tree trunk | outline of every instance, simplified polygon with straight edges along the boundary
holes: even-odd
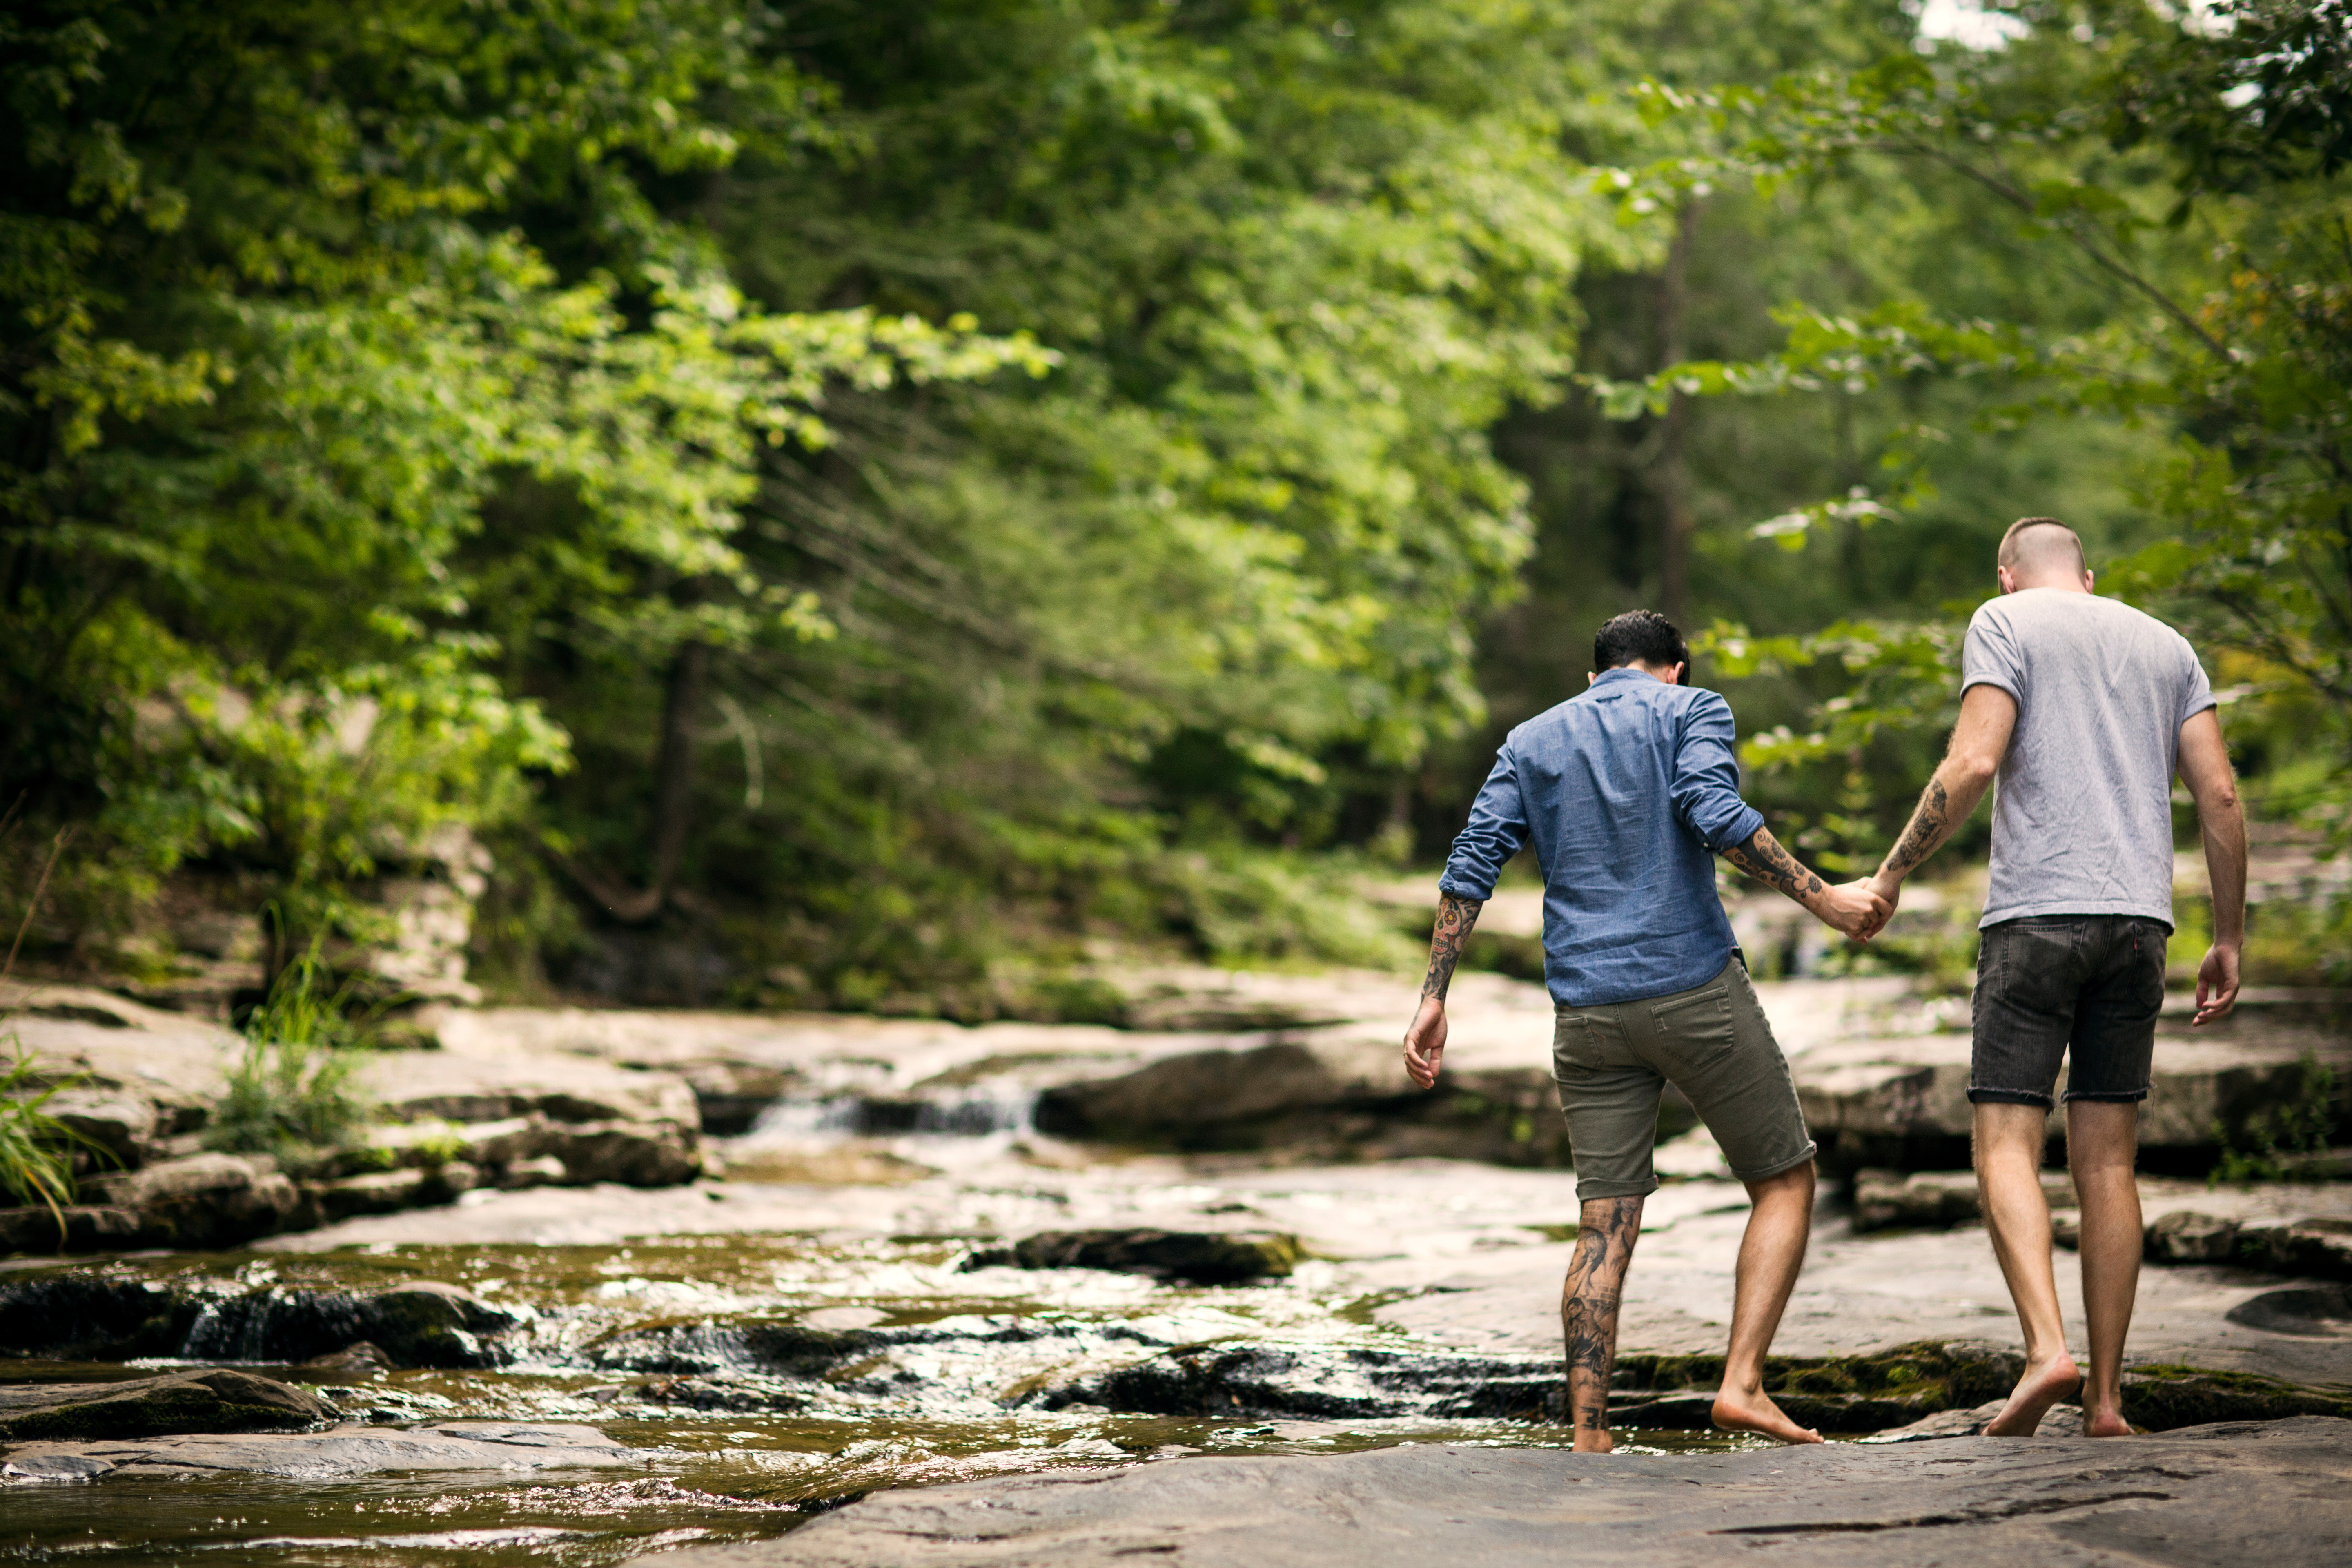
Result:
[[[1679,391],[1672,392],[1650,478],[1660,517],[1660,609],[1685,635],[1694,630],[1690,621],[1690,562],[1695,528],[1685,447],[1689,419],[1689,397]],[[1689,358],[1687,326],[1688,268],[1698,224],[1699,202],[1693,196],[1677,208],[1675,232],[1658,286],[1657,309],[1661,370]]]
[[[668,673],[657,763],[652,828],[653,861],[650,886],[639,890],[614,886],[577,862],[570,866],[575,879],[616,919],[629,923],[650,919],[668,902],[688,837],[691,795],[695,718],[700,707],[710,656],[709,644],[690,640],[680,647]]]

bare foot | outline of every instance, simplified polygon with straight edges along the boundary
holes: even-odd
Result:
[[[2118,1412],[2105,1411],[2095,1413],[2086,1413],[2084,1426],[2084,1436],[2094,1437],[2109,1437],[2133,1435],[2133,1429]]]
[[[1614,1450],[1613,1436],[1606,1429],[1578,1428],[1574,1436],[1573,1451],[1582,1453],[1608,1453]]]
[[[1759,1434],[1787,1444],[1817,1444],[1824,1441],[1818,1432],[1797,1426],[1761,1390],[1750,1392],[1726,1388],[1720,1392],[1710,1415],[1714,1426],[1720,1430]]]
[[[1985,1436],[2032,1436],[2052,1405],[2077,1393],[2084,1378],[2071,1357],[2063,1351],[2038,1366],[2030,1363],[2000,1413],[1985,1426]]]

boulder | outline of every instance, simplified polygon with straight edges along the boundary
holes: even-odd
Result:
[[[1894,1227],[1944,1228],[1977,1221],[1982,1214],[1976,1175],[1971,1170],[1905,1173],[1868,1168],[1854,1173],[1853,1229],[1860,1234]],[[2070,1208],[2075,1200],[2070,1177],[2063,1171],[2045,1171],[2041,1177],[2045,1201],[2054,1209]]]
[[[1916,1170],[1923,1157],[1957,1164],[1965,1159],[1972,1113],[1966,1099],[1970,1037],[1955,1032],[1825,1040],[1792,1056],[1791,1066],[1806,1119],[1832,1166],[1891,1163]],[[2258,1112],[2287,1103],[2305,1091],[2307,1056],[2333,1068],[2338,1085],[2352,1084],[2352,1040],[2316,1026],[2287,1000],[2255,996],[2221,1024],[2190,1035],[2184,1018],[2168,1015],[2156,1039],[2151,1091],[2139,1115],[2139,1143],[2147,1151],[2210,1151],[2219,1127],[2241,1125]]]
[[[299,1363],[365,1340],[397,1367],[467,1368],[499,1365],[508,1354],[488,1337],[517,1326],[520,1318],[452,1285],[419,1279],[367,1295],[277,1287],[206,1303],[179,1352],[192,1358],[218,1361]]]
[[[113,1279],[77,1269],[0,1278],[0,1355],[36,1356],[56,1361],[98,1361],[176,1356],[205,1307],[203,1297],[138,1279]]]
[[[964,1266],[970,1269],[1001,1265],[1030,1269],[1076,1268],[1139,1274],[1198,1284],[1225,1284],[1288,1275],[1303,1255],[1297,1237],[1269,1233],[1204,1233],[1141,1229],[1039,1233],[1008,1247],[974,1251]]]
[[[357,1215],[393,1213],[409,1208],[449,1202],[478,1184],[478,1173],[472,1164],[462,1162],[449,1162],[431,1167],[415,1167],[365,1173],[307,1186],[306,1192],[317,1204],[323,1221],[331,1223]]]
[[[2164,1263],[2234,1263],[2273,1272],[2322,1279],[2352,1279],[2352,1215],[2315,1215],[2288,1219],[2231,1213],[2219,1200],[2210,1206],[2170,1209],[2147,1223],[2144,1255],[2151,1261]]]
[[[698,1059],[683,1062],[677,1069],[691,1087],[698,1104],[701,1131],[710,1135],[738,1135],[750,1131],[762,1112],[801,1083],[801,1075],[788,1068],[765,1063],[727,1059]]]
[[[130,1247],[141,1245],[142,1216],[129,1209],[94,1205],[66,1205],[56,1211],[38,1205],[0,1210],[0,1255],[15,1252],[46,1255]]]
[[[314,1357],[300,1363],[300,1370],[326,1376],[348,1378],[378,1376],[393,1368],[391,1360],[374,1344],[362,1340],[331,1353]]]
[[[135,1169],[147,1158],[156,1140],[162,1119],[153,1101],[146,1097],[113,1089],[66,1088],[52,1095],[43,1109],[46,1113],[98,1146],[117,1169]]]
[[[540,1153],[561,1162],[566,1184],[589,1185],[607,1182],[639,1187],[668,1186],[694,1180],[702,1171],[698,1142],[691,1128],[676,1122],[607,1121],[549,1126]]]
[[[217,1247],[236,1245],[280,1230],[297,1211],[299,1199],[295,1184],[265,1155],[202,1153],[154,1163],[137,1170],[90,1177],[81,1183],[84,1195],[99,1206],[131,1210],[140,1216],[140,1239],[143,1244],[188,1247]]]
[[[218,1369],[107,1384],[42,1384],[0,1385],[0,1441],[82,1441],[194,1432],[223,1433],[297,1428],[334,1418],[332,1410],[312,1395],[290,1385],[238,1370]]]
[[[600,1468],[644,1468],[652,1458],[582,1425],[489,1422],[443,1422],[397,1431],[346,1426],[317,1433],[180,1436],[126,1441],[25,1445],[8,1454],[0,1479],[12,1483],[100,1480],[176,1480],[194,1475],[236,1473],[281,1477],[309,1482],[404,1472],[512,1472]]]
[[[1168,1057],[1115,1078],[1071,1082],[1045,1090],[1034,1112],[1039,1130],[1058,1135],[1189,1146],[1231,1142],[1239,1129],[1292,1112],[1402,1099],[1407,1088],[1399,1075],[1394,1046],[1364,1037],[1279,1041],[1244,1050],[1219,1048]]]

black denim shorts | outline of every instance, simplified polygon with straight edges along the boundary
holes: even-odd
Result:
[[[2020,1103],[2049,1109],[2062,1058],[2068,1059],[2067,1100],[2137,1101],[2146,1098],[2150,1083],[2154,1027],[2163,1002],[2168,924],[2140,916],[2060,915],[2021,918],[1983,930],[1972,1011],[1971,1071],[1968,1097],[1972,1103]]]

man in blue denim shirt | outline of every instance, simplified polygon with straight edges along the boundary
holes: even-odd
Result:
[[[1763,1361],[1806,1251],[1813,1194],[1812,1152],[1788,1068],[1749,984],[1716,888],[1713,857],[1718,854],[1858,941],[1875,935],[1892,906],[1860,881],[1832,888],[1794,861],[1738,794],[1732,714],[1720,695],[1682,685],[1689,658],[1679,631],[1655,612],[1632,611],[1598,632],[1589,690],[1511,731],[1448,861],[1422,1006],[1404,1041],[1407,1072],[1424,1089],[1435,1085],[1446,1036],[1444,999],[1461,948],[1506,861],[1531,842],[1545,878],[1546,984],[1558,1007],[1553,1066],[1579,1179],[1581,1223],[1561,1302],[1575,1448],[1608,1451],[1606,1408],[1622,1289],[1646,1195],[1657,1186],[1650,1154],[1664,1083],[1681,1088],[1714,1135],[1754,1203],[1738,1261],[1729,1353],[1713,1418],[1718,1426],[1801,1443],[1822,1440],[1789,1419],[1762,1390]]]

